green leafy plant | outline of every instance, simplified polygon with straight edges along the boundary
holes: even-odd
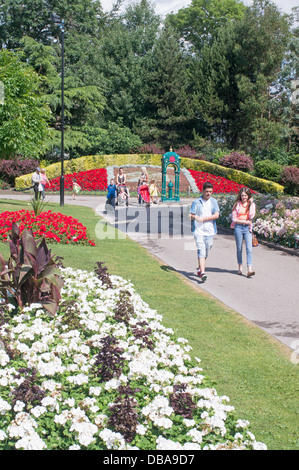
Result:
[[[0,289],[7,303],[9,295],[16,301],[17,305],[21,308],[28,304],[35,303],[39,303],[48,311],[54,315],[57,309],[58,303],[60,299],[60,291],[64,283],[62,277],[61,272],[56,263],[51,252],[48,248],[44,238],[38,243],[35,239],[31,230],[24,230],[21,235],[18,225],[14,223],[12,227],[11,239],[9,243],[10,249],[10,256],[7,265],[0,253]]]
[[[284,167],[278,163],[274,161],[266,159],[267,160],[262,160],[255,163],[255,167],[254,168],[255,172],[255,176],[272,181],[276,182],[280,182],[282,172],[283,172]]]
[[[40,191],[37,199],[34,197],[31,198],[30,203],[35,214],[35,216],[37,216],[41,213],[48,202],[46,202],[41,198],[40,193]]]

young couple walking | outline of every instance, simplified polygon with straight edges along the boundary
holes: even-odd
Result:
[[[192,230],[196,244],[198,261],[197,274],[204,283],[207,279],[206,270],[206,261],[213,244],[213,237],[217,232],[217,226],[216,221],[219,217],[219,208],[217,200],[212,197],[213,189],[212,183],[206,182],[203,186],[202,196],[193,202],[189,214],[192,221]],[[255,273],[252,269],[252,221],[255,215],[255,206],[249,188],[242,188],[239,192],[233,207],[231,228],[234,228],[234,234],[236,243],[238,270],[238,274],[242,275],[242,251],[243,239],[245,239],[247,259],[247,277],[252,277]]]

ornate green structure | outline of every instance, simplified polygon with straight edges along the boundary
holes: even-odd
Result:
[[[174,152],[170,148],[170,151],[166,153],[162,156],[162,182],[161,201],[171,200],[174,201],[180,201],[179,190],[179,181],[180,169],[181,159],[179,155]],[[167,172],[167,168],[170,164],[174,166],[175,173],[174,196],[173,193],[173,183],[170,181],[168,184],[168,196],[167,198],[166,178]]]

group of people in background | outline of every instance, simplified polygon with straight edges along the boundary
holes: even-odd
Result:
[[[202,196],[197,199],[192,203],[189,215],[192,221],[192,230],[197,250],[198,267],[196,273],[203,282],[207,281],[206,267],[206,263],[208,256],[213,244],[213,238],[217,231],[217,226],[216,221],[219,217],[219,208],[217,200],[212,197],[213,189],[213,185],[209,182],[204,182],[203,187]],[[238,272],[239,276],[243,274],[243,259],[242,254],[243,244],[243,240],[245,241],[247,262],[247,277],[253,277],[255,273],[252,268],[253,225],[253,220],[255,216],[255,206],[250,189],[243,187],[238,194],[232,212],[232,221],[231,226],[234,230],[234,234],[236,245]]]
[[[124,204],[129,205],[129,199],[130,195],[128,186],[127,185],[127,180],[122,168],[120,168],[116,179],[112,178],[107,188],[107,192],[106,209],[108,205],[114,209],[116,205],[122,205]],[[142,197],[141,188],[146,185],[148,189],[150,200],[153,203],[157,203],[159,191],[153,179],[149,182],[149,177],[145,167],[142,167],[142,172],[138,180],[137,187],[137,201],[140,205],[143,202]]]
[[[110,181],[110,183],[107,188],[107,193],[106,208],[110,206],[114,209],[117,204],[122,205],[124,204],[129,205],[129,190],[126,184],[126,176],[124,173],[122,168],[119,168],[119,171],[116,180],[113,177]]]

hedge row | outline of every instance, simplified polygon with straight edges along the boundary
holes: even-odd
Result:
[[[101,155],[85,156],[75,159],[64,161],[64,174],[70,174],[98,168],[103,168],[114,165],[119,166],[129,164],[138,166],[155,165],[161,165],[161,155],[157,154],[127,154],[122,155]],[[245,185],[258,192],[270,194],[283,193],[284,187],[276,183],[255,177],[243,172],[225,167],[201,160],[196,160],[189,158],[181,158],[181,167],[205,172],[224,177],[232,181]],[[15,186],[16,190],[22,190],[31,186],[31,174],[15,178]],[[59,162],[51,165],[46,168],[47,174],[49,180],[56,177],[60,176],[61,172],[61,163]]]

